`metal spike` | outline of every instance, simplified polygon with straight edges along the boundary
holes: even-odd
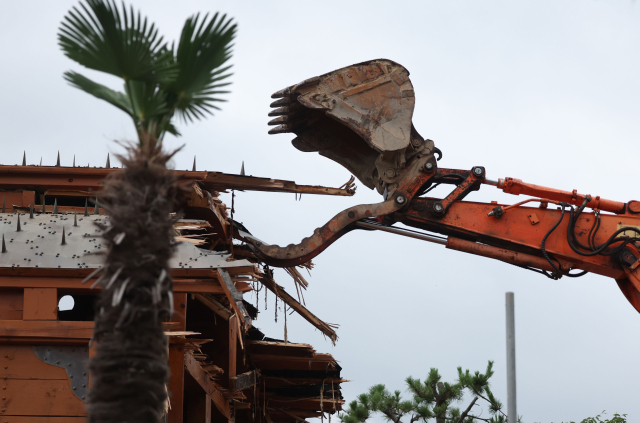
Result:
[[[194,156],[192,171],[196,171],[196,156]]]
[[[244,160],[242,163],[241,172],[240,170],[240,175],[245,176],[245,171]]]
[[[270,104],[270,107],[276,107],[283,106],[287,105],[291,103],[291,101],[290,97],[285,97],[275,101]]]
[[[289,121],[289,116],[285,115],[274,118],[268,122],[269,127],[270,126],[276,126],[284,123],[288,121]]]
[[[3,197],[2,209],[2,213],[6,213],[5,201],[6,197]]]
[[[60,155],[58,150],[57,161],[55,166],[57,167],[60,167]]]
[[[7,251],[4,235],[3,233],[2,238],[2,251],[0,252],[5,253],[7,252]]]
[[[66,238],[65,233],[65,229],[63,226],[62,240],[61,245],[66,245]]]
[[[290,94],[290,88],[292,87],[287,87],[272,94],[271,97],[272,98],[281,98],[286,96]]]
[[[30,219],[34,218],[34,206],[33,202],[31,202],[30,207]]]
[[[20,232],[21,230],[20,218],[20,214],[18,212],[17,223],[17,228],[16,232]]]
[[[75,155],[74,153],[73,160],[73,167],[75,167]]]
[[[42,166],[42,157],[41,157],[39,166]]]
[[[85,205],[84,216],[89,216],[88,209],[88,200],[86,197],[85,201]]]
[[[46,201],[46,197],[43,196],[42,211],[43,214],[46,213],[46,205],[45,207]]]
[[[268,134],[273,134],[286,133],[290,132],[290,127],[287,125],[279,125],[281,126],[277,126],[268,131]]]
[[[77,210],[74,210],[74,227],[77,227],[78,226],[77,221]]]
[[[22,166],[26,166],[26,151],[23,152],[23,157]]]
[[[93,214],[96,215],[98,215],[99,214],[98,199],[96,196],[95,206]]]
[[[105,168],[106,167],[107,168],[111,168],[110,161],[110,157],[108,152],[108,154],[106,164]]]
[[[57,199],[58,198],[54,199],[53,214],[58,214],[58,210]]]

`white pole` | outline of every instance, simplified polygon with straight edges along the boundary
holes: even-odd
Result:
[[[514,292],[506,292],[506,335],[507,357],[507,399],[508,423],[517,423],[516,391],[516,372],[515,349],[515,327],[514,304]]]

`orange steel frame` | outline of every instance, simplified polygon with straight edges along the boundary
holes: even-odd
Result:
[[[580,194],[575,191],[571,192],[525,183],[518,179],[506,178],[494,183],[487,181],[483,182],[515,195],[524,194],[534,196],[539,199],[526,200],[513,206],[461,201],[454,201],[445,216],[437,217],[429,213],[429,204],[439,199],[423,198],[414,198],[408,207],[387,217],[392,221],[398,221],[410,226],[448,235],[447,248],[496,259],[520,266],[528,266],[548,271],[555,271],[542,255],[541,243],[543,238],[562,216],[560,208],[549,208],[549,203],[563,202],[580,206],[588,196],[587,206],[602,211],[607,211],[616,214],[600,214],[600,226],[595,239],[595,245],[603,244],[621,227],[634,227],[640,229],[640,201],[625,203]],[[640,260],[630,266],[623,266],[617,256],[583,256],[572,250],[567,240],[569,213],[568,209],[561,223],[548,238],[544,249],[561,271],[567,272],[571,269],[579,269],[613,278],[635,309],[640,313]],[[583,212],[576,221],[575,228],[576,237],[584,246],[588,244],[587,238],[595,220],[595,214]],[[636,258],[640,257],[639,243],[635,242],[626,247]],[[524,207],[520,204],[539,200],[540,207]],[[489,214],[499,207],[503,214],[498,217]]]

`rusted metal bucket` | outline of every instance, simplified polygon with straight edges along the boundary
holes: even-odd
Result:
[[[298,149],[305,152],[317,152],[339,163],[350,171],[366,186],[387,196],[396,189],[404,169],[414,160],[421,160],[437,151],[432,141],[423,139],[414,128],[412,121],[415,97],[408,70],[393,61],[378,59],[349,66],[307,80],[274,93],[271,98],[279,98],[270,105],[275,108],[268,116],[277,116],[268,125],[279,125],[269,131],[270,134],[293,132],[298,136],[291,143]]]

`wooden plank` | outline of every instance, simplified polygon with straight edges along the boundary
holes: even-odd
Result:
[[[5,419],[1,422],[14,423],[86,423],[87,421],[86,417],[79,417],[67,416],[61,417],[39,416],[13,416],[3,415]]]
[[[187,397],[186,414],[186,423],[211,423],[211,399],[208,394],[203,392],[196,394],[191,394]]]
[[[23,320],[23,306],[24,290],[20,289],[14,290],[0,290],[0,320]]]
[[[202,294],[195,294],[195,298],[200,302],[213,311],[219,316],[228,321],[231,315],[231,311],[230,311],[215,299],[210,296]]]
[[[24,288],[24,320],[57,320],[57,309],[58,305],[57,290],[56,288]]]
[[[61,190],[100,191],[103,186],[102,182],[110,173],[121,171],[117,168],[60,167],[46,166],[16,166],[0,165],[0,187],[12,189],[21,188],[25,186],[36,187],[40,190],[57,189]],[[183,180],[194,180],[202,183],[206,189],[220,191],[228,189],[235,189],[249,191],[260,191],[349,196],[354,194],[354,190],[317,186],[299,185],[292,181],[232,174],[226,174],[221,172],[181,171],[175,170],[175,176]]]
[[[46,338],[50,341],[54,341],[59,338],[66,341],[75,341],[70,343],[75,345],[77,340],[84,340],[83,344],[87,344],[93,333],[94,321],[36,321],[14,320],[0,320],[0,339],[16,337]],[[173,322],[164,322],[163,326],[165,330],[175,329],[177,323]]]
[[[169,347],[169,355],[170,377],[168,389],[171,408],[168,413],[167,420],[168,423],[183,423],[183,417],[184,385],[184,357],[185,355],[183,346],[180,344],[171,344]]]
[[[40,337],[85,339],[88,341],[92,337],[94,322],[90,321],[31,321],[9,320],[0,320],[0,336],[23,337]]]
[[[316,354],[314,349],[310,344],[287,343],[281,342],[259,341],[247,341],[247,351],[251,354],[273,355],[299,357],[312,357]]]
[[[331,339],[334,345],[338,338],[336,332],[332,329],[330,325],[321,320],[317,317],[291,296],[279,285],[272,279],[265,274],[260,280],[267,288],[284,301],[287,305],[293,309],[301,316],[324,334]]]
[[[182,423],[183,419],[184,401],[184,346],[181,344],[171,344],[169,348],[169,361],[171,374],[169,384],[170,400],[171,408],[168,415],[168,423]],[[174,293],[174,311],[171,320],[173,324],[172,331],[186,331],[187,293]]]
[[[295,408],[311,410],[321,410],[320,403],[321,402],[319,397],[315,398],[304,398],[282,397],[276,397],[274,398],[268,398],[268,404],[274,408]],[[337,398],[333,399],[329,396],[325,396],[322,400],[322,409],[326,412],[341,411],[344,400]]]
[[[250,357],[258,368],[266,370],[316,370],[325,371],[334,369],[333,364],[335,361],[331,355],[327,354],[318,354],[312,358],[281,356],[271,356],[254,354]]]
[[[0,409],[4,409],[3,415],[44,416],[86,416],[85,403],[75,396],[72,390],[70,380],[65,378],[65,380],[38,380],[8,379],[2,382],[7,389],[2,391],[5,399],[0,401]]]
[[[91,281],[82,285],[82,278],[34,277],[23,277],[5,276],[0,278],[0,288],[45,288],[74,289],[87,291],[91,291]],[[205,293],[221,295],[225,294],[217,279],[174,279],[174,292],[181,293]],[[247,282],[236,282],[236,289],[241,292],[247,292],[253,289]],[[93,289],[100,290],[100,286]],[[212,269],[206,269],[210,273]]]
[[[210,397],[218,410],[223,416],[229,419],[231,415],[228,401],[224,398],[220,392],[215,386],[205,371],[201,367],[193,355],[186,353],[184,356],[185,367],[190,374]]]
[[[228,373],[229,381],[232,377],[236,376],[237,366],[236,362],[237,358],[237,332],[238,328],[236,319],[239,319],[236,313],[229,318],[228,324],[229,328],[228,333],[229,333],[228,364]]]
[[[22,192],[22,201],[21,205],[28,208],[33,203],[35,207],[35,191],[28,191],[26,190]]]
[[[37,379],[66,380],[68,377],[65,369],[44,362],[36,356],[31,345],[0,345],[0,379],[4,378],[11,379]]]
[[[256,384],[259,376],[259,372],[255,370],[251,370],[253,371],[246,372],[234,377],[230,378],[229,388],[232,392],[241,391],[250,387]]]

